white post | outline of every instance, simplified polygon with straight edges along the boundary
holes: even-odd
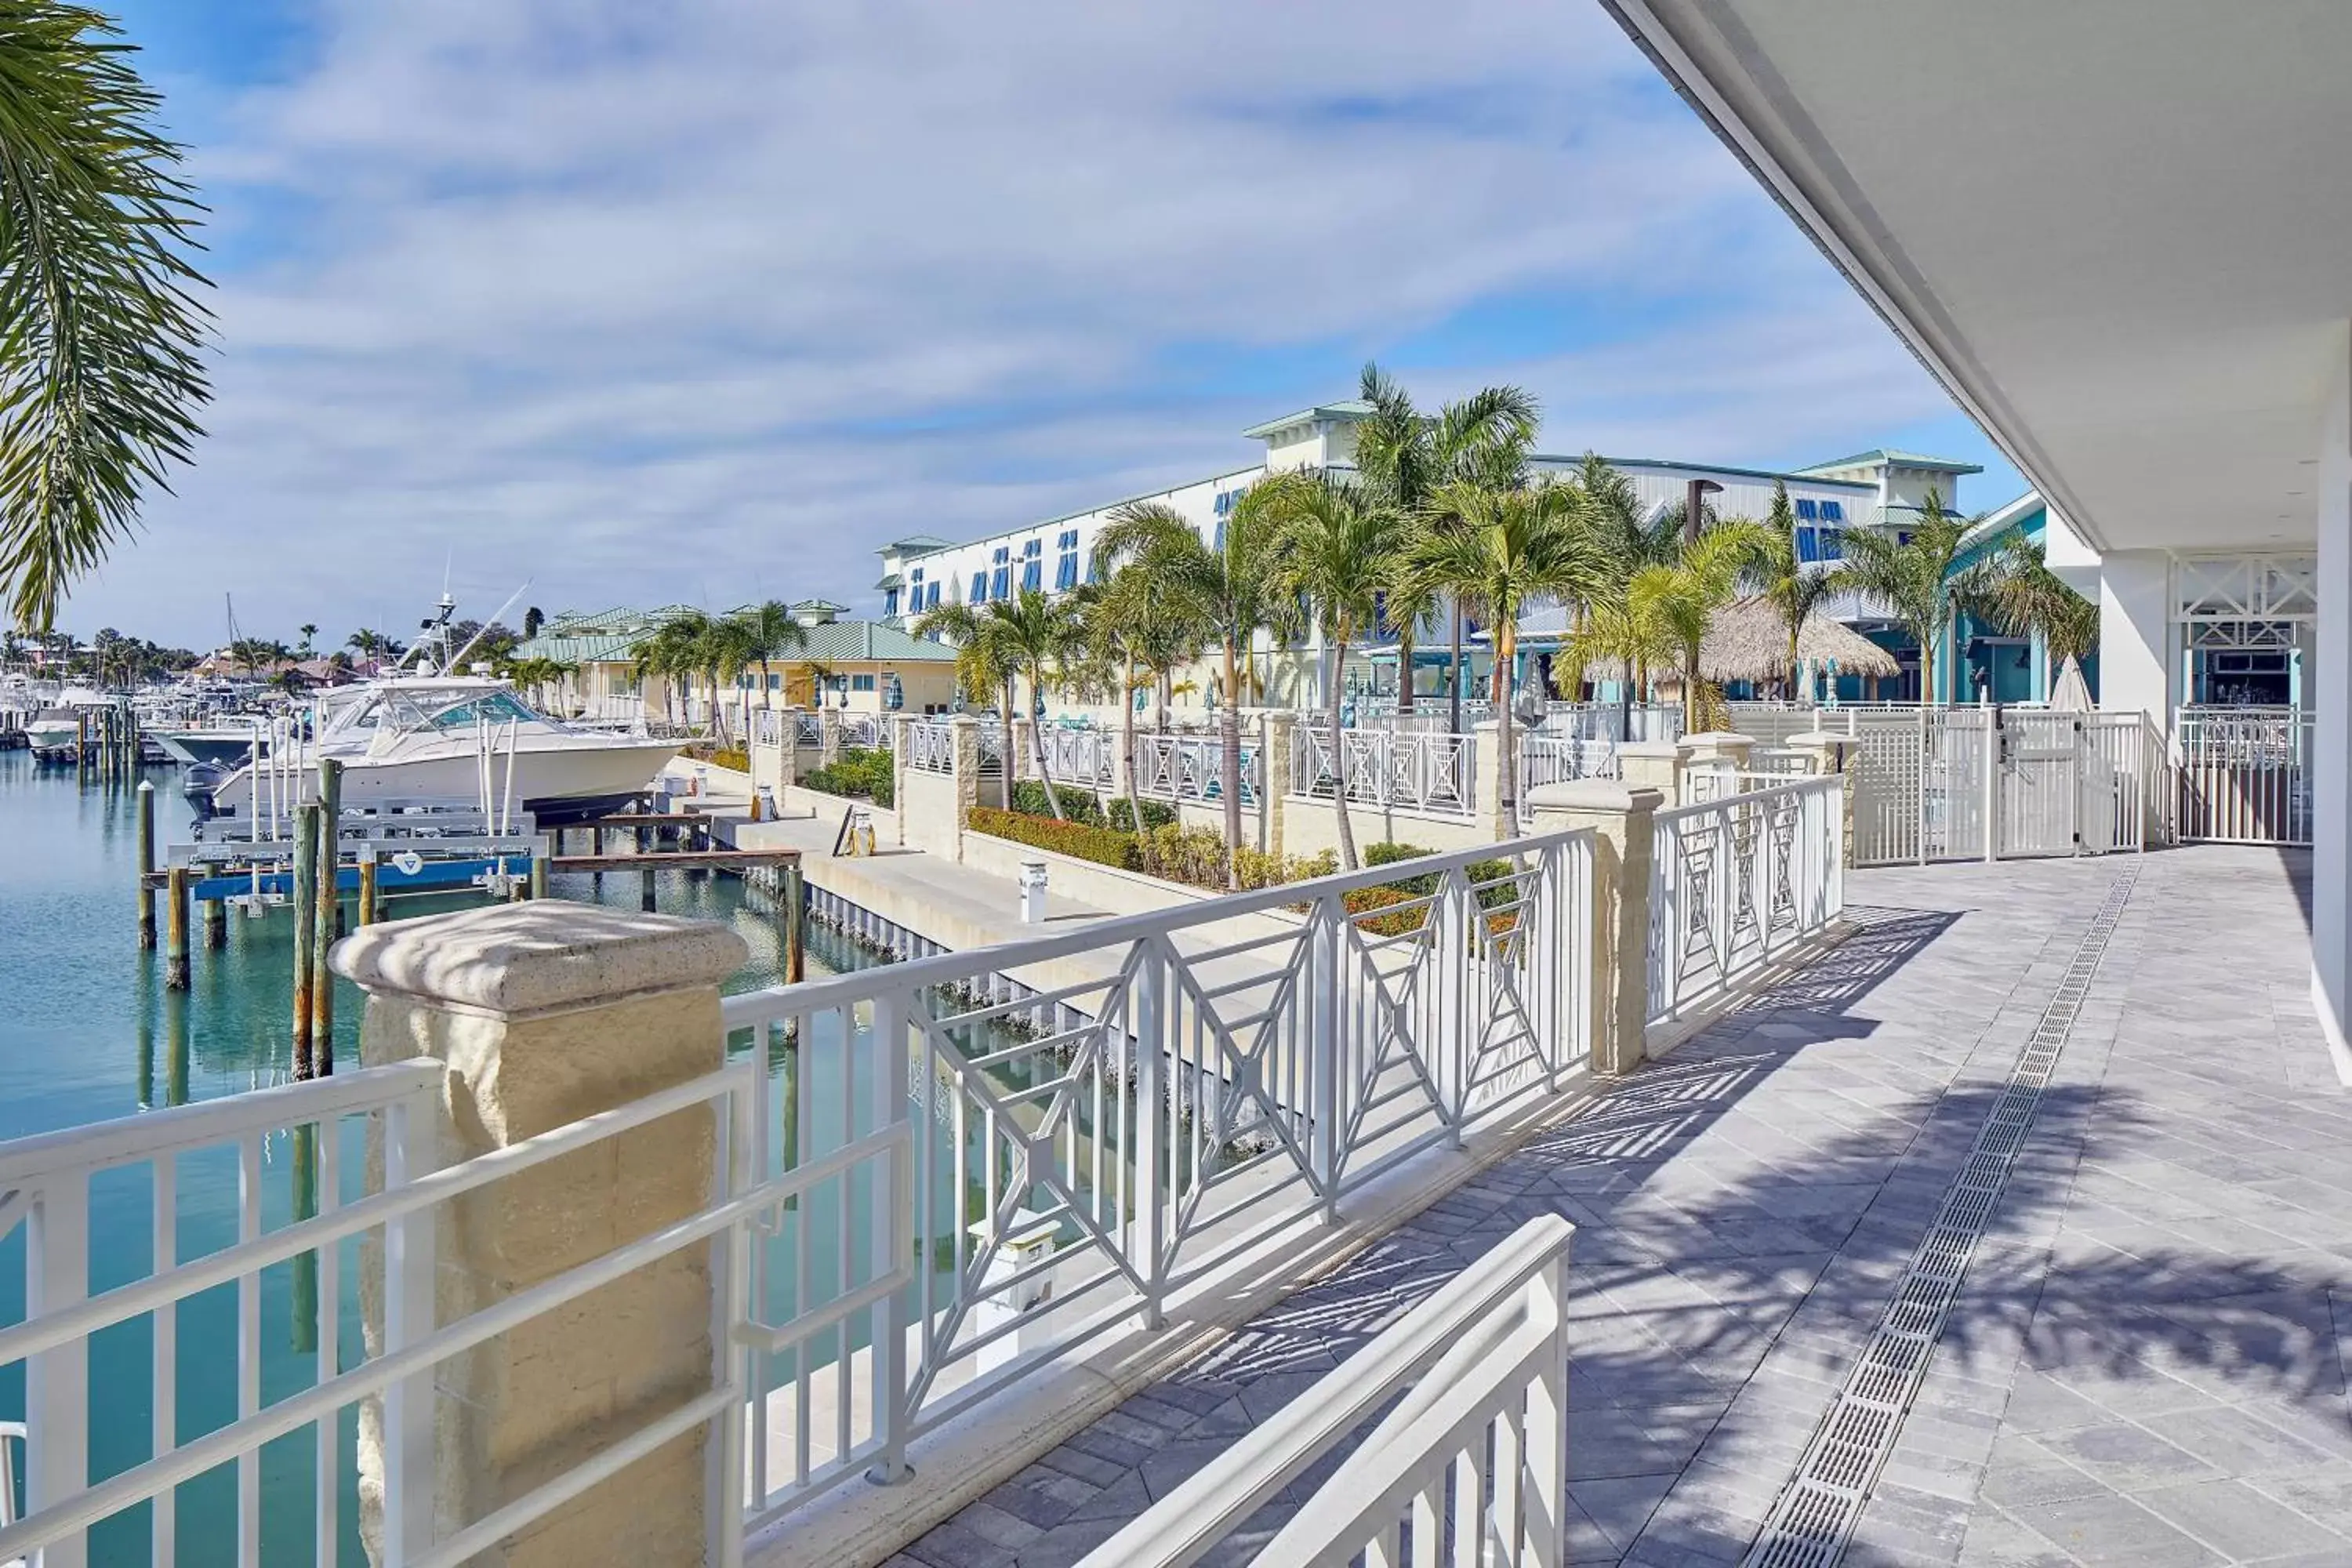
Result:
[[[1164,1224],[1170,1168],[1160,1135],[1168,1123],[1166,1052],[1173,1037],[1169,1017],[1171,979],[1167,956],[1157,939],[1145,938],[1145,951],[1139,954],[1132,993],[1132,1026],[1135,1057],[1131,1079],[1135,1098],[1132,1205],[1127,1235],[1129,1265],[1146,1286],[1141,1311],[1142,1327],[1157,1331],[1165,1321],[1161,1291]]]
[[[2319,447],[2317,480],[2317,618],[2316,711],[2312,744],[2313,832],[2313,989],[2315,1010],[2336,1058],[2339,1078],[2352,1079],[2352,916],[2347,877],[2352,877],[2352,363],[2339,344]],[[2102,639],[2102,683],[2106,679]]]
[[[1983,707],[1985,742],[1981,804],[1983,840],[1982,859],[1989,864],[1999,859],[2000,842],[1999,817],[2002,742],[2002,731],[2000,708]]]
[[[1587,1020],[1583,1031],[1591,1047],[1592,1070],[1605,1075],[1630,1072],[1643,1059],[1648,1005],[1648,963],[1654,857],[1656,853],[1654,815],[1664,798],[1656,789],[1629,789],[1606,781],[1577,781],[1541,785],[1528,795],[1537,834],[1589,826],[1595,829],[1591,881],[1591,962],[1586,988]],[[1669,947],[1675,940],[1671,905],[1667,910]]]
[[[78,1337],[28,1359],[26,1385],[27,1514],[65,1501],[88,1485],[88,1338]],[[88,1297],[89,1210],[86,1173],[74,1171],[58,1173],[39,1193],[29,1214],[27,1242],[27,1317],[38,1317],[68,1308]],[[77,1532],[48,1546],[38,1556],[43,1568],[79,1568],[87,1561],[85,1538]],[[158,1193],[156,1202],[168,1205],[176,1201],[170,1193]]]

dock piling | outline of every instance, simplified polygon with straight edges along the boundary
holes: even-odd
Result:
[[[312,994],[317,891],[318,804],[308,802],[299,805],[295,811],[294,861],[291,881],[294,925],[294,991],[291,1013],[293,1075],[299,1080],[316,1077],[313,1049],[313,1012]]]
[[[803,867],[796,858],[782,868],[782,901],[784,922],[784,979],[787,984],[797,984],[804,980],[805,942],[807,921],[807,889]]]
[[[155,868],[154,789],[152,782],[142,780],[137,788],[137,841],[139,860],[137,910],[139,945],[142,951],[153,951],[157,941],[156,913],[152,877]]]
[[[378,873],[376,858],[372,849],[363,848],[360,855],[358,868],[358,897],[357,923],[363,928],[378,921]]]
[[[537,853],[531,859],[530,872],[530,897],[534,900],[543,900],[549,897],[549,855]]]
[[[189,945],[189,912],[190,890],[188,868],[175,864],[166,873],[168,938],[166,952],[165,989],[181,992],[189,989],[191,978]]]
[[[225,949],[227,942],[227,904],[223,899],[204,900],[202,910],[205,931],[205,943],[208,950],[218,951]]]
[[[333,988],[328,956],[339,933],[341,905],[339,884],[340,862],[340,812],[341,762],[323,757],[318,767],[320,796],[317,863],[318,889],[313,905],[314,931],[311,947],[311,998],[314,1065],[318,1077],[332,1074]]]
[[[650,913],[656,911],[656,872],[650,865],[642,871],[641,908],[644,912]]]

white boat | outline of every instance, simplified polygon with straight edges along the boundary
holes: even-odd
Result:
[[[26,721],[24,727],[29,747],[37,753],[54,753],[71,750],[78,744],[81,725],[80,714],[72,709],[52,708],[42,710]]]
[[[268,742],[264,727],[257,723],[244,726],[215,725],[155,731],[150,735],[171,759],[185,766],[207,763],[236,766],[250,759],[257,742],[267,754]]]
[[[677,742],[584,731],[545,717],[528,707],[503,679],[482,676],[425,675],[385,679],[326,693],[316,701],[311,739],[284,742],[285,755],[240,766],[212,792],[215,812],[230,815],[267,813],[275,800],[315,798],[314,773],[320,758],[341,762],[341,796],[346,807],[457,802],[478,803],[491,812],[529,812],[544,826],[609,814],[650,790],[656,776],[679,750]]]

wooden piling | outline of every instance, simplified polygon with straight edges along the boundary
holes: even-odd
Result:
[[[642,872],[641,908],[644,912],[651,913],[656,911],[656,871],[649,865]]]
[[[372,851],[362,850],[358,868],[359,878],[357,923],[362,927],[376,923],[379,919],[378,870],[376,860]]]
[[[151,879],[155,868],[154,859],[155,843],[154,791],[152,782],[141,781],[137,790],[137,812],[138,878],[137,911],[139,946],[144,951],[153,951],[157,941],[155,896]]]
[[[784,921],[784,979],[787,984],[797,984],[804,980],[805,942],[808,911],[806,883],[802,865],[796,859],[782,868],[782,900]]]
[[[221,899],[203,900],[202,910],[205,931],[205,943],[208,950],[218,951],[226,949],[227,939],[227,902]]]
[[[189,915],[190,889],[188,868],[173,864],[166,872],[166,893],[168,932],[166,953],[165,989],[184,992],[190,987]]]
[[[78,782],[86,782],[90,774],[92,763],[89,716],[87,710],[77,710],[76,767]]]
[[[312,990],[316,916],[319,805],[305,802],[296,808],[292,882],[294,930],[294,994],[291,1012],[293,1074],[298,1080],[315,1078]]]
[[[333,985],[328,958],[336,937],[339,911],[341,761],[326,757],[319,763],[320,809],[317,824],[317,892],[314,902],[310,984],[315,1069],[318,1076],[329,1076],[333,1070]]]
[[[549,897],[549,856],[542,854],[532,856],[530,871],[530,897],[534,900],[543,900]]]

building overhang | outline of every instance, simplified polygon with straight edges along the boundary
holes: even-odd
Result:
[[[1792,0],[1601,0],[1697,111],[2085,542],[2098,549],[2292,546],[2313,537],[2316,456],[2326,392],[2345,354],[2352,310],[2352,184],[2340,176],[2340,148],[2352,142],[2352,101],[2340,79],[2352,52],[2352,7],[2335,0],[2283,0],[2260,7],[2213,5],[2202,0],[1886,0],[1855,10]]]

